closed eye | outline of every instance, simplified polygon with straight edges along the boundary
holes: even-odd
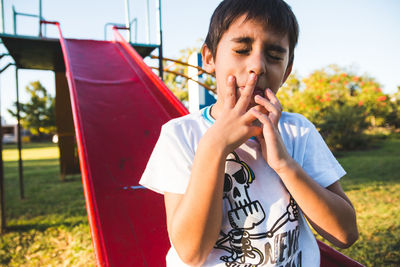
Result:
[[[278,61],[282,60],[284,58],[281,57],[269,54],[268,57],[273,60]]]
[[[242,49],[238,50],[235,50],[236,53],[242,55],[244,55],[249,54],[250,50],[246,49]]]

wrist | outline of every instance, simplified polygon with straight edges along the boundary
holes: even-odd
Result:
[[[291,157],[289,157],[289,158],[283,161],[280,165],[275,168],[273,168],[276,173],[281,177],[285,177],[289,172],[296,172],[299,167],[300,167],[296,161]]]
[[[203,136],[200,140],[199,144],[199,148],[200,146],[205,149],[209,150],[212,154],[214,156],[224,156],[224,160],[231,151],[230,150],[222,138],[221,139],[219,135],[214,135],[212,129],[210,128]]]

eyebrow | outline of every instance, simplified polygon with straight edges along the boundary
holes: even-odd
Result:
[[[253,43],[254,39],[253,41],[253,38],[247,37],[234,37],[236,38],[232,38],[231,41],[238,43],[242,43],[249,44]]]
[[[279,45],[275,44],[267,44],[265,48],[266,50],[279,52],[280,53],[286,53],[287,51],[287,49]],[[254,39],[250,37],[235,37],[231,39],[231,41],[236,43],[251,44],[254,42]]]
[[[281,53],[286,53],[287,51],[287,49],[279,45],[273,44],[269,44],[266,46],[266,50],[275,51]]]

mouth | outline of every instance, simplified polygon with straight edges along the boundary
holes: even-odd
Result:
[[[260,87],[258,87],[258,86],[254,88],[253,94],[252,95],[254,100],[254,98],[257,94],[258,95],[262,97],[265,97],[265,90]],[[239,86],[241,87],[238,87],[239,92],[243,91],[245,87],[243,86]]]

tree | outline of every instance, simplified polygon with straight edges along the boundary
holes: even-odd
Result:
[[[30,100],[26,103],[20,103],[21,124],[25,129],[30,129],[33,135],[36,135],[40,138],[42,138],[44,134],[51,134],[55,133],[56,129],[55,110],[55,98],[49,94],[47,92],[46,88],[38,81],[31,82],[25,89],[30,96]],[[8,111],[13,117],[17,117],[16,111],[9,109]],[[17,102],[14,103],[15,110],[16,110]]]
[[[302,114],[314,123],[324,137],[329,146],[333,149],[352,149],[365,146],[367,141],[364,131],[370,126],[384,126],[387,121],[387,117],[390,113],[390,108],[389,97],[382,92],[381,87],[373,78],[367,75],[359,76],[347,70],[336,65],[330,65],[328,67],[315,71],[301,81],[296,75],[289,76],[288,80],[282,88],[278,95],[285,110]]]

